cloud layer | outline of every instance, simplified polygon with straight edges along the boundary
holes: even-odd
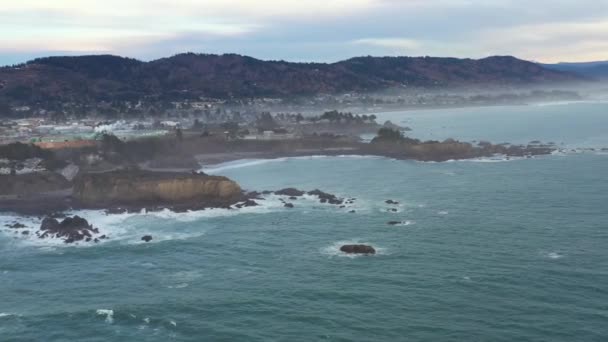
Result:
[[[428,55],[478,58],[498,54],[507,54],[542,62],[608,60],[608,0],[537,0],[533,1],[511,0],[227,0],[57,0],[51,1],[21,0],[3,4],[0,11],[0,64],[22,61],[32,57],[53,54],[109,53],[129,56],[147,60],[187,51],[215,53],[236,52],[266,59],[283,59],[297,61],[334,61],[358,55]]]

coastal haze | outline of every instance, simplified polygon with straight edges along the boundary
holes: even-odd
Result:
[[[347,341],[421,340],[444,341],[479,340],[600,341],[607,338],[606,319],[608,215],[604,202],[608,187],[608,83],[604,33],[607,19],[599,15],[608,3],[594,1],[594,15],[585,10],[585,4],[534,2],[524,14],[518,1],[393,1],[383,0],[306,2],[188,1],[144,3],[138,0],[123,2],[120,17],[111,8],[119,4],[61,1],[46,6],[30,0],[0,8],[0,27],[13,33],[0,40],[0,181],[0,339],[10,341],[169,341],[213,341],[324,340]]]

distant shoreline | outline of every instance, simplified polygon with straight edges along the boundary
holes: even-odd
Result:
[[[498,107],[521,107],[544,106],[555,106],[577,104],[608,104],[608,100],[580,100],[578,101],[565,101],[545,102],[533,103],[511,104],[499,104],[477,105],[465,105],[453,106],[449,105],[443,106],[438,105],[421,107],[408,107],[396,109],[389,109],[377,111],[369,111],[357,112],[357,114],[364,115],[370,115],[372,114],[377,115],[385,113],[405,112],[420,111],[432,111],[444,109],[473,109],[478,108],[478,109]]]

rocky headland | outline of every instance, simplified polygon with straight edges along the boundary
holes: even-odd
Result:
[[[200,165],[250,158],[273,158],[316,155],[372,155],[406,160],[441,161],[486,157],[498,154],[509,157],[528,157],[553,153],[558,148],[553,144],[545,144],[535,141],[527,145],[495,144],[484,142],[467,143],[451,139],[440,141],[423,141],[404,136],[403,131],[389,124],[379,130],[376,138],[370,144],[340,136],[307,136],[296,139],[264,141],[231,139],[220,136],[191,136],[178,140],[168,137],[123,141],[111,135],[104,135],[96,147],[84,149],[70,149],[52,152],[30,145],[15,143],[0,149],[0,156],[13,165],[25,157],[40,158],[44,170],[27,173],[12,171],[8,174],[0,174],[0,210],[28,214],[40,215],[80,208],[106,209],[111,212],[170,209],[176,211],[196,210],[208,208],[239,208],[257,205],[254,197],[244,193],[237,183],[225,177],[211,176],[192,171]],[[277,195],[284,195],[291,200],[303,195],[317,196],[322,203],[345,205],[344,200],[317,190],[306,192],[293,189],[278,190]],[[285,202],[286,207],[293,207],[293,203]]]
[[[192,210],[213,207],[228,207],[244,200],[245,196],[240,186],[235,182],[225,177],[217,176],[210,176],[200,173],[156,172],[137,170],[118,170],[114,171],[96,174],[92,173],[81,175],[75,179],[73,195],[74,205],[79,208],[92,208],[136,210],[143,208],[151,209],[158,208],[169,208],[177,211],[184,210]]]

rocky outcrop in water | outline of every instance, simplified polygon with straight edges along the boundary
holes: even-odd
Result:
[[[252,207],[259,206],[259,204],[252,199],[250,198],[240,203],[235,204],[234,207],[238,209],[244,208],[247,207]]]
[[[56,218],[47,217],[42,222],[39,231],[36,233],[39,238],[57,238],[61,239],[66,243],[71,243],[79,241],[84,241],[88,242],[92,241],[97,242],[100,240],[94,236],[99,234],[99,230],[95,228],[85,219],[78,216],[68,217],[60,222]],[[105,238],[105,234],[103,236],[99,238]]]
[[[338,196],[316,189],[308,192],[294,188],[286,188],[274,192],[270,191],[256,192],[252,192],[248,194],[248,198],[262,199],[262,195],[266,195],[273,194],[281,196],[286,196],[290,200],[296,200],[300,197],[305,195],[314,196],[318,198],[320,203],[326,203],[334,205],[339,205],[343,208],[345,208],[345,204],[353,204],[355,200],[354,198],[347,199],[336,197]],[[287,205],[284,207],[293,207],[293,203],[288,203],[283,199],[280,201]]]
[[[276,195],[280,195],[294,197],[302,196],[306,193],[305,192],[294,188],[284,188],[286,189],[282,189],[275,192]]]
[[[118,207],[129,208],[135,208],[166,207],[177,210],[198,209],[209,207],[223,207],[227,208],[236,203],[241,202],[245,199],[239,184],[225,177],[211,176],[193,173],[155,172],[136,170],[123,170],[104,173],[80,175],[75,181],[73,196],[81,207],[102,208]]]
[[[316,190],[310,191],[306,194],[319,197],[321,203],[327,203],[337,205],[341,205],[344,203],[344,199],[341,199],[332,194],[327,193],[317,189],[314,189]]]
[[[348,254],[374,254],[376,253],[375,249],[371,246],[359,244],[353,245],[344,245],[340,248],[340,252],[341,251]]]

